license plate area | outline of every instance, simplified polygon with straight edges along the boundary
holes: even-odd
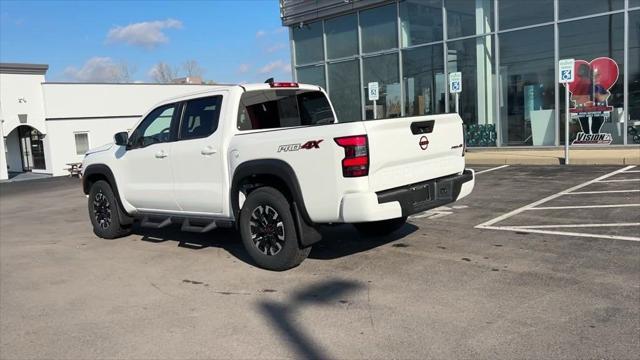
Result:
[[[423,184],[419,185],[413,186],[410,189],[410,197],[414,208],[418,209],[428,205],[431,201],[433,197],[431,192],[432,186],[429,184]]]

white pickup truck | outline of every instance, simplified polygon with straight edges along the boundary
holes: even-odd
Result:
[[[88,195],[88,208],[95,235],[104,238],[114,238],[127,235],[136,219],[144,227],[162,228],[172,224],[181,224],[183,230],[203,232],[219,227],[236,227],[249,254],[260,267],[272,270],[284,270],[297,266],[307,257],[313,244],[321,239],[318,224],[351,223],[364,234],[385,235],[399,229],[410,215],[453,202],[469,194],[474,186],[474,172],[465,168],[463,129],[461,118],[456,114],[448,114],[340,123],[323,89],[317,86],[273,81],[263,84],[216,86],[207,91],[168,100],[158,105],[143,117],[131,133],[123,132],[114,135],[115,143],[88,151],[83,162],[83,192]]]

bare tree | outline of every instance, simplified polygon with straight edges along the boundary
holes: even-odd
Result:
[[[159,62],[151,69],[150,74],[153,80],[159,83],[170,83],[173,79],[177,78],[177,74],[178,72],[176,68],[164,62]]]
[[[203,75],[205,71],[198,63],[196,60],[191,59],[186,61],[182,64],[182,68],[185,73],[186,77],[198,77],[202,78]]]
[[[128,83],[132,81],[132,74],[136,72],[138,68],[134,65],[130,65],[126,62],[124,61],[120,61],[116,66],[117,80],[115,81],[119,82]]]

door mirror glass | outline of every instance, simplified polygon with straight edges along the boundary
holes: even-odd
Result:
[[[119,132],[114,135],[114,140],[115,144],[119,146],[123,146],[127,145],[128,139],[128,133],[126,132]]]

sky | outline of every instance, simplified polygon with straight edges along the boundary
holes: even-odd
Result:
[[[46,81],[99,82],[121,81],[128,72],[129,81],[153,82],[157,64],[162,62],[177,70],[177,75],[184,76],[183,63],[194,59],[204,71],[202,78],[220,83],[262,82],[269,77],[285,81],[291,79],[290,51],[288,41],[288,29],[280,24],[278,0],[125,1],[16,1],[0,0],[0,62],[49,64]]]

